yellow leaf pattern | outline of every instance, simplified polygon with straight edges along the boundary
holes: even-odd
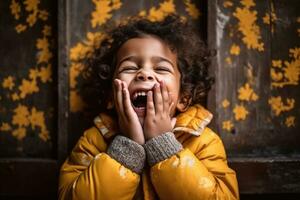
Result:
[[[223,129],[229,131],[230,132],[234,126],[232,122],[233,121],[228,120],[227,121],[223,121],[222,126]]]
[[[246,83],[245,85],[239,88],[238,92],[239,94],[238,98],[239,100],[250,101],[256,101],[258,98],[257,94],[256,94],[250,86],[249,83]]]
[[[235,115],[235,120],[245,120],[247,116],[249,113],[247,109],[242,105],[236,105],[233,111]]]
[[[12,0],[11,3],[10,7],[11,13],[14,17],[17,21],[20,17],[21,7],[19,3],[18,3],[14,0]]]
[[[110,0],[92,0],[92,1],[95,5],[95,10],[92,12],[91,17],[92,15],[91,23],[93,28],[97,27],[95,26],[100,26],[104,24],[109,19],[112,17],[112,13],[111,12],[120,8],[122,4],[122,2],[117,0],[112,1]]]
[[[264,49],[264,44],[261,40],[260,29],[258,25],[256,24],[257,16],[257,11],[253,10],[251,10],[251,7],[255,5],[254,1],[252,0],[241,0],[241,4],[245,6],[241,8],[238,7],[233,14],[239,21],[238,25],[238,29],[243,35],[242,41],[245,43],[248,49],[255,49],[259,51],[263,51]]]
[[[287,85],[298,85],[299,83],[300,69],[300,48],[296,47],[289,50],[289,57],[292,59],[289,61],[287,60],[283,61],[283,66],[281,60],[273,60],[272,63],[272,67],[274,67],[270,69],[271,77],[272,81],[271,86],[281,88]]]
[[[232,55],[236,55],[236,56],[240,54],[240,47],[238,45],[234,44],[233,43],[230,50],[230,54]]]
[[[230,104],[230,102],[226,99],[225,98],[222,102],[222,106],[223,108],[227,108]]]
[[[200,14],[200,11],[198,9],[195,4],[191,3],[190,0],[185,0],[186,8],[187,13],[194,19],[195,19],[199,18]]]
[[[281,96],[276,96],[278,97],[273,97],[269,98],[268,102],[271,106],[271,108],[275,114],[275,116],[279,116],[282,112],[285,112],[290,110],[294,108],[295,102],[295,101],[292,97],[291,99],[289,98],[286,99],[286,106],[284,103]]]
[[[288,127],[295,127],[295,116],[290,116],[288,117],[287,117],[285,121],[285,125]]]
[[[2,87],[4,88],[8,88],[6,89],[12,90],[15,84],[14,82],[14,78],[12,76],[8,76],[6,79],[5,77],[2,83]]]
[[[3,131],[9,131],[13,128],[7,123],[3,122],[2,123],[0,127],[0,130]]]

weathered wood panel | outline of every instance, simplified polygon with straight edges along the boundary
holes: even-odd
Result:
[[[214,0],[209,2],[209,46],[218,52],[213,62],[212,70],[216,78],[216,83],[210,97],[209,106],[215,113],[214,127],[221,136],[225,145],[229,157],[233,159],[242,159],[232,165],[238,174],[241,193],[300,192],[299,170],[291,170],[299,165],[300,159],[300,133],[299,123],[300,111],[299,107],[300,95],[299,79],[300,71],[300,52],[299,17],[300,1],[296,0],[288,1],[273,1],[245,0],[239,1],[235,0],[229,1]],[[292,164],[289,159],[293,160]]]
[[[56,128],[57,112],[57,95],[56,58],[55,53],[57,49],[55,33],[56,27],[56,5],[55,1],[24,1],[6,0],[0,2],[0,25],[1,29],[0,34],[0,69],[1,67],[0,79],[0,158],[15,157],[42,158],[55,158],[56,154],[57,132]]]

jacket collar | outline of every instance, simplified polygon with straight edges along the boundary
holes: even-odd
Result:
[[[190,106],[185,112],[181,113],[176,117],[177,119],[176,124],[173,130],[174,133],[179,132],[188,133],[197,136],[201,135],[204,129],[210,122],[213,116],[210,112],[200,105],[196,104],[197,105]],[[117,122],[112,116],[105,113],[101,113],[94,119],[94,123],[97,128],[104,137],[104,138],[108,139],[119,132]]]

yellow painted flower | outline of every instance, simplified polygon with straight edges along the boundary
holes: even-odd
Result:
[[[19,15],[21,11],[21,7],[19,3],[18,3],[14,0],[12,0],[10,6],[11,13],[17,21],[20,17],[20,15]]]
[[[87,46],[81,43],[77,43],[75,46],[70,49],[70,60],[73,61],[79,61],[84,58],[90,53],[91,50],[92,49]]]
[[[25,126],[26,128],[29,124],[28,115],[29,117],[29,112],[27,106],[26,106],[19,104],[17,108],[14,109],[14,113],[12,121],[12,124],[17,125],[20,127]]]
[[[22,127],[20,127],[18,128],[12,132],[12,135],[18,140],[23,140],[23,139],[26,135],[26,129]]]
[[[272,67],[274,67],[281,68],[282,66],[282,61],[280,60],[272,60]]]
[[[47,130],[42,130],[39,135],[39,138],[45,142],[49,140],[50,138],[49,131]]]
[[[230,121],[232,120],[226,120],[228,121],[223,121],[222,123],[222,127],[224,130],[231,131],[234,126],[232,122]]]
[[[250,86],[249,83],[246,83],[245,85],[239,88],[238,92],[239,94],[238,99],[240,100],[249,101],[253,100],[251,101],[256,101],[258,98],[257,94],[256,94]]]
[[[287,117],[285,121],[285,125],[288,127],[295,127],[295,116],[290,116],[288,117]]]
[[[264,49],[264,44],[261,40],[260,29],[258,25],[256,24],[257,16],[257,11],[250,10],[249,8],[253,1],[249,0],[250,1],[242,1],[243,3],[242,4],[247,6],[243,8],[236,8],[235,13],[234,11],[233,16],[237,18],[239,21],[238,25],[238,29],[243,35],[242,41],[245,43],[248,49],[255,49],[259,51],[263,51]]]
[[[227,108],[230,104],[230,102],[226,99],[225,98],[222,102],[222,104],[223,108]]]
[[[42,34],[43,32],[44,37],[49,36],[51,36],[52,32],[51,34],[52,30],[51,32],[51,26],[47,25],[46,24],[43,28]]]
[[[48,11],[44,10],[40,10],[38,16],[41,20],[45,21],[48,20],[49,15]]]
[[[36,80],[36,79],[39,75],[39,70],[35,68],[36,69],[30,69],[29,72],[29,78],[32,80]]]
[[[228,8],[233,6],[233,5],[232,1],[227,0],[223,2],[223,4],[224,8]]]
[[[27,28],[27,26],[22,24],[18,24],[15,28],[16,32],[19,33],[20,33],[26,30]]]
[[[269,22],[271,22],[269,13],[266,13],[264,17],[263,18],[263,22],[268,25],[271,23]]]
[[[36,48],[39,49],[48,49],[49,47],[49,42],[47,38],[45,37],[41,38],[38,38],[36,44]]]
[[[113,10],[117,10],[121,8],[122,4],[123,3],[119,0],[112,0],[112,8]]]
[[[143,17],[147,16],[146,15],[146,11],[145,10],[141,10],[138,15],[138,16]]]
[[[29,122],[30,120],[31,127],[34,131],[35,129],[35,127],[40,127],[41,129],[45,129],[46,127],[45,123],[44,112],[40,111],[37,111],[35,107],[34,106],[31,110],[31,114],[28,116]]]
[[[299,83],[300,77],[300,48],[294,47],[296,48],[293,48],[289,49],[289,57],[293,60],[287,61],[289,60],[283,61],[283,66],[281,60],[276,61],[272,61],[272,66],[278,68],[277,71],[271,69],[271,77],[273,82],[271,83],[272,87],[279,87],[281,88],[287,85],[298,85]]]
[[[24,0],[25,9],[28,11],[34,11],[38,9],[38,6],[40,2],[40,0]]]
[[[83,101],[81,96],[79,95],[77,91],[73,90],[71,91],[70,92],[70,111],[73,112],[77,112],[82,111],[85,105],[84,101]]]
[[[161,11],[163,10],[157,9],[153,7],[153,9],[152,7],[149,11],[149,14],[148,19],[151,21],[161,21],[163,20],[165,16],[163,12]]]
[[[88,32],[86,36],[87,40],[84,41],[85,44],[91,47],[96,46],[94,47],[99,47],[101,42],[106,36],[107,35],[101,32],[97,32],[91,33],[93,32]],[[92,51],[92,48],[91,49]]]
[[[24,98],[29,94],[33,94],[31,93],[37,92],[39,91],[39,87],[38,89],[37,84],[35,80],[31,80],[31,81],[24,79],[22,79],[22,83],[19,87],[20,93],[20,98]]]
[[[245,120],[247,115],[249,114],[249,113],[246,108],[242,105],[236,105],[233,111],[235,115],[235,119],[238,120]]]
[[[190,16],[194,19],[198,19],[199,15],[200,17],[200,12],[198,8],[197,8],[195,4],[191,3],[190,0],[186,0],[185,2],[184,0],[186,7],[186,9],[185,9]]]
[[[268,101],[269,105],[271,105],[271,108],[275,114],[275,116],[279,116],[282,112],[285,112],[290,110],[294,108],[295,104],[295,101],[292,97],[291,99],[287,98],[286,101],[286,106],[283,102],[281,96],[273,97],[274,96],[270,97]]]
[[[231,65],[232,64],[232,60],[231,57],[227,57],[226,56],[225,61],[228,65]]]
[[[20,99],[19,95],[17,93],[13,93],[11,96],[12,100],[15,101]]]
[[[174,13],[175,11],[175,5],[173,1],[174,0],[168,0],[170,1],[165,1],[160,4],[160,10],[165,13]]]
[[[28,16],[26,20],[26,21],[29,25],[31,27],[36,23],[37,19],[37,12],[35,12],[29,15]]]
[[[284,76],[291,84],[298,85],[299,78],[300,72],[300,58],[299,60],[291,61],[292,62],[285,61],[284,63],[286,67],[283,69],[284,73]]]
[[[0,128],[1,131],[9,131],[13,128],[10,126],[10,124],[3,122],[2,123],[2,124]]]
[[[39,76],[42,82],[44,83],[48,82],[52,82],[52,65],[50,64],[48,64],[47,67],[41,67],[39,74]]]
[[[49,51],[49,49],[43,49],[43,50],[38,52],[38,56],[37,56],[38,58],[37,63],[39,64],[45,62],[43,63],[48,63],[49,61],[53,56],[52,52]]]
[[[12,90],[15,85],[14,80],[15,79],[11,76],[7,76],[9,77],[3,79],[2,86],[4,88],[8,88],[6,89]]]
[[[99,25],[99,26],[105,23],[106,23],[106,21],[112,17],[112,13],[111,15],[112,8],[110,4],[111,2],[108,0],[92,0],[92,1],[95,5],[96,6],[94,11],[93,11],[91,15],[92,15],[91,23],[93,28],[94,28]]]
[[[159,4],[159,8],[155,8],[155,7],[150,8],[149,13],[147,17],[150,21],[160,21],[162,20],[168,15],[176,12],[175,8],[175,4],[174,4],[173,0],[167,0]]]
[[[279,81],[283,79],[283,74],[281,72],[277,72],[273,69],[271,69],[271,79],[274,81]]]
[[[253,0],[241,0],[241,4],[245,6],[247,8],[249,8],[255,6],[255,4]]]
[[[70,80],[70,88],[75,89],[77,84],[77,80],[76,80],[78,76],[83,72],[81,71],[85,68],[84,67],[82,63],[71,63],[69,78]]]
[[[230,54],[233,55],[239,55],[240,53],[240,47],[238,45],[234,44],[233,43],[230,50]]]
[[[300,48],[296,47],[295,48],[289,49],[290,57],[296,59],[300,59]]]

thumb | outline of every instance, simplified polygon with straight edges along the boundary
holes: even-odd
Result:
[[[171,119],[171,122],[172,128],[173,130],[176,124],[177,119],[175,117]]]

